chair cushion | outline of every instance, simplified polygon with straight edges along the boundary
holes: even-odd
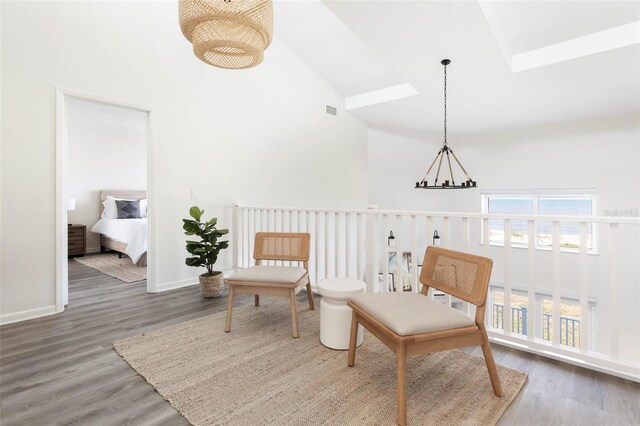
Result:
[[[419,293],[407,292],[397,293],[368,293],[351,296],[350,300],[390,329],[399,335],[404,336],[472,326],[475,324],[474,320],[459,310],[447,306],[435,301]]]
[[[304,268],[298,267],[274,266],[259,265],[240,270],[235,272],[225,280],[229,281],[257,282],[270,283],[294,284],[299,282],[302,278],[306,276],[307,272]]]

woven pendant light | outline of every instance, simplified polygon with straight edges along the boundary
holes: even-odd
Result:
[[[271,43],[273,31],[273,10],[271,0],[179,0],[179,15],[180,27],[183,34],[192,44],[194,53],[199,59],[213,66],[230,69],[238,69],[254,67],[262,62],[264,51]]]

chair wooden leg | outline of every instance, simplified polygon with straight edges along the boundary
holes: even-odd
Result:
[[[494,360],[484,324],[483,323],[480,327],[482,334],[483,340],[482,349],[485,361],[490,379],[493,389],[495,395],[501,397],[505,396],[501,385],[500,380]]]
[[[397,424],[403,426],[407,424],[407,405],[406,394],[407,390],[406,375],[406,345],[398,343],[396,347],[397,365]]]
[[[255,306],[259,306],[260,300],[260,296],[258,295],[254,295],[254,304]]]
[[[229,332],[231,328],[232,313],[234,302],[234,288],[233,286],[229,286],[228,304],[227,309],[225,328],[225,332]]]
[[[309,280],[306,286],[306,289],[309,302],[309,308],[310,310],[314,310],[315,309],[313,295],[311,287],[310,280]]]
[[[349,345],[348,356],[348,367],[352,367],[355,365],[356,347],[357,340],[358,324],[355,311],[352,314],[352,320],[351,325]]]
[[[295,338],[299,337],[298,332],[298,324],[297,317],[296,300],[295,289],[291,289],[290,292],[291,316],[292,314],[292,334],[294,338]]]

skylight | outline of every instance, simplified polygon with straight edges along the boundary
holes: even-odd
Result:
[[[409,83],[402,84],[360,94],[345,98],[345,109],[350,110],[376,104],[387,102],[412,96],[419,94],[419,92]]]
[[[511,63],[512,71],[517,72],[565,61],[598,53],[640,43],[640,21],[616,27],[540,48],[512,56]]]

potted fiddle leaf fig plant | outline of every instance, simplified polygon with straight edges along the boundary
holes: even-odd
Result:
[[[204,211],[196,206],[192,206],[189,213],[192,219],[183,219],[183,227],[185,234],[190,236],[194,235],[200,238],[200,241],[192,240],[186,240],[186,249],[192,256],[186,258],[185,265],[196,267],[206,267],[206,272],[199,277],[203,297],[208,298],[220,297],[224,287],[224,281],[222,272],[213,269],[221,250],[228,248],[229,241],[219,241],[220,237],[228,233],[228,229],[216,229],[217,219],[214,217],[207,221],[201,221]]]

